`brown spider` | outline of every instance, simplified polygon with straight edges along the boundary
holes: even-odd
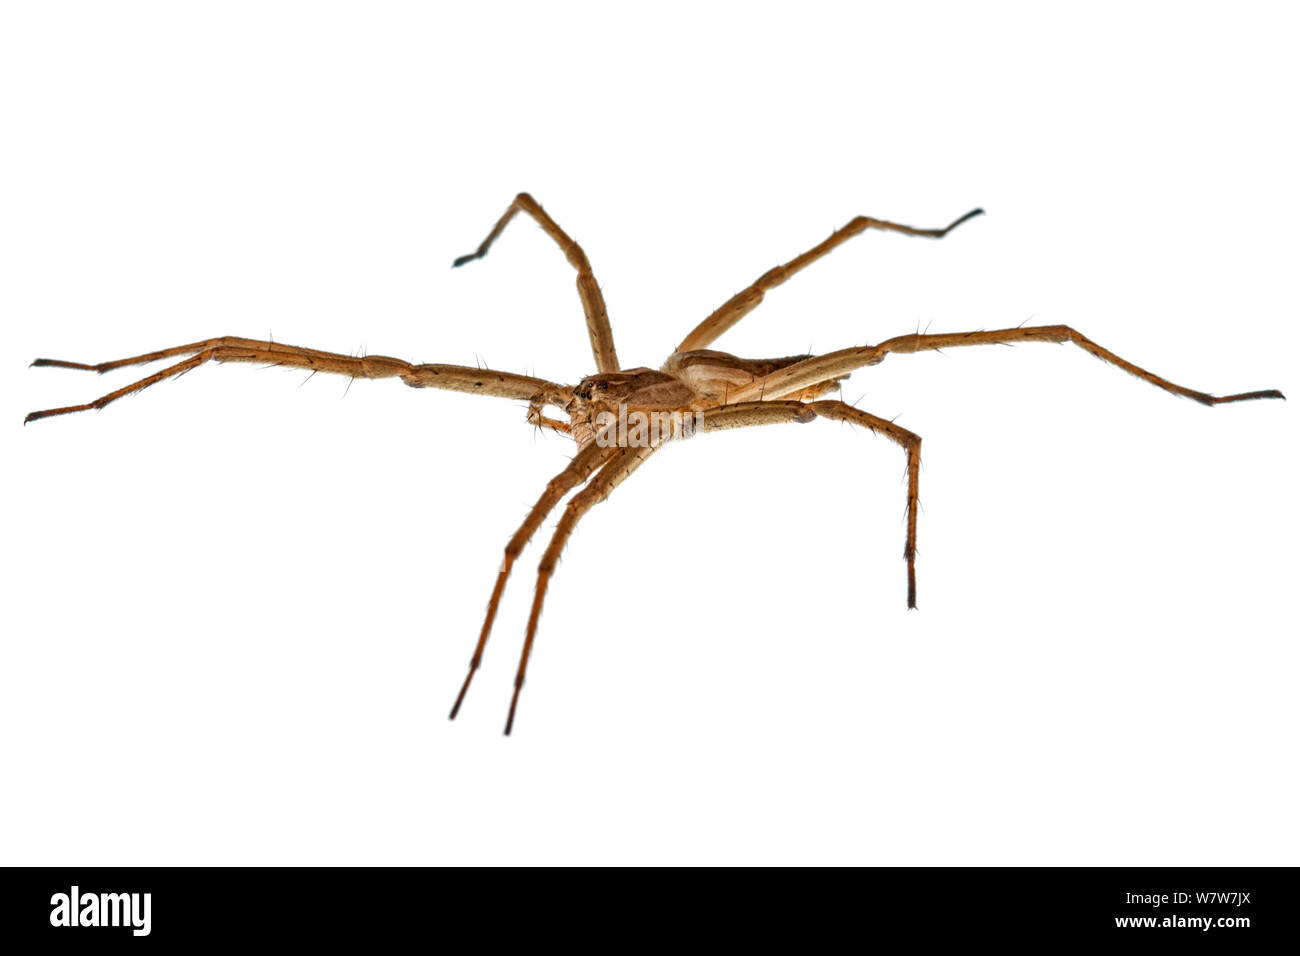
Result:
[[[579,450],[568,466],[552,479],[507,546],[468,672],[449,716],[455,718],[481,659],[511,568],[545,518],[571,490],[586,484],[569,502],[542,557],[505,731],[510,734],[548,585],[564,546],[579,520],[662,445],[692,433],[827,418],[860,425],[901,445],[907,460],[906,542],[908,608],[916,607],[915,556],[920,436],[839,400],[819,400],[857,369],[881,362],[888,354],[1026,341],[1071,342],[1095,356],[1165,390],[1210,405],[1254,399],[1285,397],[1278,390],[1262,390],[1217,397],[1180,386],[1132,364],[1062,324],[959,333],[903,335],[880,343],[822,354],[753,360],[707,348],[761,302],[767,292],[852,237],[872,228],[937,239],[983,212],[977,208],[942,229],[921,229],[859,216],[809,251],[771,270],[729,300],[691,331],[660,369],[620,367],[605,304],[586,255],[529,194],[518,195],[475,252],[456,259],[454,267],[484,256],[517,212],[530,214],[560,247],[575,270],[597,371],[573,387],[512,373],[450,365],[418,364],[380,355],[359,357],[228,336],[94,365],[38,358],[33,365],[100,371],[185,355],[181,361],[87,404],[31,412],[25,422],[102,406],[209,361],[266,363],[362,378],[398,377],[414,388],[432,387],[528,401],[528,422],[572,436]],[[563,410],[568,421],[545,417],[548,406]]]

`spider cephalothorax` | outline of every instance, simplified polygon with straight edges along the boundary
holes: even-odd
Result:
[[[412,363],[385,356],[354,356],[227,336],[95,365],[40,359],[32,364],[99,371],[182,356],[177,363],[87,404],[32,412],[27,421],[98,407],[210,361],[257,362],[365,378],[397,377],[412,387],[445,389],[527,401],[529,422],[570,435],[578,443],[578,454],[550,482],[507,546],[468,672],[449,716],[455,718],[480,662],[512,565],[548,514],[576,488],[542,557],[505,731],[511,731],[548,584],[563,548],[580,518],[662,446],[700,432],[781,423],[806,423],[820,417],[861,426],[898,444],[906,454],[907,480],[905,549],[908,607],[916,607],[915,553],[921,437],[897,425],[841,401],[822,399],[853,371],[882,362],[888,355],[966,346],[1028,342],[1068,342],[1166,391],[1209,405],[1284,396],[1274,389],[1217,397],[1180,386],[1122,359],[1065,325],[1032,326],[963,333],[913,334],[820,355],[800,355],[774,359],[744,359],[708,347],[762,301],[766,292],[867,228],[938,239],[982,211],[977,209],[942,229],[921,229],[859,216],[809,251],[770,271],[722,305],[689,333],[660,369],[620,368],[605,303],[585,253],[528,194],[520,194],[474,253],[455,260],[456,267],[482,257],[518,211],[530,215],[560,247],[575,271],[597,371],[573,388],[529,376],[470,367]],[[568,421],[546,417],[547,407],[566,413]]]
[[[671,431],[663,431],[659,420],[672,421],[692,412],[696,396],[689,386],[670,375],[646,367],[617,372],[601,373],[584,379],[574,390],[572,399],[565,409],[570,418],[570,433],[581,449],[594,440],[609,444],[628,444],[626,423],[622,429],[623,439],[619,439],[618,421],[655,423],[655,436],[673,437]],[[647,431],[646,441],[651,441]]]
[[[693,434],[692,421],[706,410],[727,404],[726,393],[747,386],[766,375],[811,357],[804,355],[776,359],[752,360],[713,350],[700,350],[673,354],[660,372],[645,367],[585,377],[573,391],[571,401],[564,407],[570,418],[568,431],[581,447],[594,439],[609,444],[638,446],[636,429],[609,427],[630,420],[635,424],[639,416],[648,422],[655,435],[669,435],[660,422],[673,421],[671,438],[685,438]],[[835,389],[841,376],[797,390],[795,400],[808,401]],[[534,423],[555,427],[555,423],[533,419]],[[678,423],[686,422],[684,430]]]

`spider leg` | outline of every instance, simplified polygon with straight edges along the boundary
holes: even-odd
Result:
[[[929,238],[941,238],[961,224],[983,213],[983,209],[974,209],[942,229],[922,229],[862,216],[856,217],[821,243],[792,260],[767,272],[751,285],[731,298],[691,331],[676,350],[682,352],[704,349],[761,303],[766,293],[843,243],[869,229],[876,229]]]
[[[764,398],[781,398],[817,383],[844,376],[861,367],[879,364],[889,353],[908,353],[965,346],[1035,342],[1073,343],[1094,356],[1170,393],[1191,398],[1207,406],[1256,399],[1285,398],[1279,390],[1271,389],[1217,396],[1184,387],[1152,373],[1107,350],[1068,326],[1053,325],[958,333],[932,334],[911,334],[889,339],[877,345],[846,349],[809,358],[761,377],[731,393],[729,401],[744,402]]]
[[[620,370],[606,305],[588,259],[582,249],[544,210],[528,193],[520,193],[474,252],[457,258],[452,267],[458,267],[486,255],[492,245],[519,210],[529,214],[559,246],[577,273],[577,288],[586,318],[590,340],[598,371],[602,373]]]
[[[906,452],[908,484],[906,511],[907,526],[904,552],[908,581],[908,609],[916,609],[916,587],[915,566],[921,437],[891,422],[840,401],[832,400],[805,403],[777,400],[724,406],[705,412],[699,430],[706,431],[784,423],[806,423],[818,417],[847,422],[885,436],[900,446]]]
[[[416,364],[382,355],[372,355],[357,357],[264,341],[225,336],[99,364],[87,364],[49,359],[36,359],[32,366],[69,368],[103,373],[124,367],[184,356],[183,360],[88,403],[32,412],[26,416],[25,423],[48,417],[103,407],[120,398],[140,391],[165,379],[177,376],[207,362],[243,362],[300,368],[358,378],[377,378],[399,377],[408,385],[419,388],[427,387],[543,402],[561,401],[570,392],[565,387],[539,379],[506,372],[450,365]]]
[[[591,442],[580,450],[565,469],[551,479],[543,493],[515,534],[506,545],[502,564],[488,604],[485,620],[467,674],[448,718],[455,719],[474,676],[481,663],[485,648],[507,580],[514,563],[545,518],[573,487],[587,481],[600,465],[613,455],[614,449]]]
[[[829,419],[843,421],[859,426],[886,437],[898,444],[906,452],[908,485],[906,508],[906,520],[907,524],[904,555],[907,566],[908,591],[907,600],[909,609],[916,609],[916,585],[915,564],[917,523],[919,504],[920,436],[889,421],[856,408],[842,401],[817,401],[811,406],[819,416]]]
[[[610,450],[612,455],[582,491],[571,500],[561,518],[539,565],[536,588],[504,733],[511,734],[521,689],[523,685],[547,588],[565,544],[580,519],[594,506],[607,498],[614,488],[635,471],[660,445],[640,447],[618,447]]]

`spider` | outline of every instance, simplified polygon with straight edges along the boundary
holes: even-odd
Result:
[[[899,444],[907,460],[905,559],[908,609],[917,607],[915,564],[921,436],[843,401],[823,398],[857,369],[881,363],[888,355],[964,346],[1040,342],[1069,343],[1166,391],[1208,405],[1284,397],[1279,390],[1261,390],[1218,397],[1180,386],[1125,360],[1063,324],[953,333],[903,335],[877,343],[817,355],[805,354],[768,359],[746,359],[708,347],[762,302],[766,293],[855,236],[871,229],[937,239],[984,212],[976,208],[943,228],[922,229],[860,215],[803,254],[768,271],[698,324],[659,369],[622,367],[617,356],[605,303],[586,254],[528,193],[520,193],[474,252],[455,259],[454,268],[483,257],[518,212],[528,214],[558,244],[574,270],[597,372],[572,387],[509,372],[440,364],[416,364],[379,354],[358,357],[228,335],[95,365],[39,358],[32,365],[104,372],[181,356],[176,363],[88,403],[32,412],[24,422],[96,408],[212,361],[264,363],[369,379],[396,377],[414,388],[439,388],[528,402],[527,422],[571,436],[579,449],[568,465],[551,479],[506,547],[467,674],[448,717],[455,719],[481,661],[511,569],[546,517],[575,489],[542,556],[505,728],[511,734],[546,592],[563,548],[582,517],[664,445],[696,433],[826,418],[859,426]],[[568,419],[547,417],[547,409],[560,410]]]

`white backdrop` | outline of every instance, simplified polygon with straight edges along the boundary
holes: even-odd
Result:
[[[0,35],[2,246],[5,638],[0,676],[0,861],[37,864],[706,862],[1296,864],[1296,406],[1266,401],[1210,409],[1167,395],[1068,346],[1034,345],[895,357],[850,379],[843,396],[924,436],[918,612],[905,611],[902,453],[889,443],[832,423],[721,434],[663,451],[578,528],[550,592],[514,737],[500,736],[540,547],[521,562],[461,719],[447,722],[505,541],[572,447],[529,428],[517,403],[243,366],[210,366],[97,412],[20,426],[24,412],[92,399],[134,378],[25,367],[37,355],[94,362],[223,334],[525,372],[572,383],[593,370],[570,268],[536,226],[519,220],[485,260],[452,272],[520,189],[530,190],[587,249],[607,298],[624,364],[658,365],[692,325],[737,290],[859,213],[935,227],[980,204],[989,212],[940,243],[876,234],[857,239],[781,288],[717,346],[752,357],[829,350],[906,333],[1068,322],[1115,352],[1186,385],[1219,393],[1297,385],[1295,64],[1285,6],[1097,5],[1052,13],[1040,5],[690,5],[162,4],[6,4]]]

